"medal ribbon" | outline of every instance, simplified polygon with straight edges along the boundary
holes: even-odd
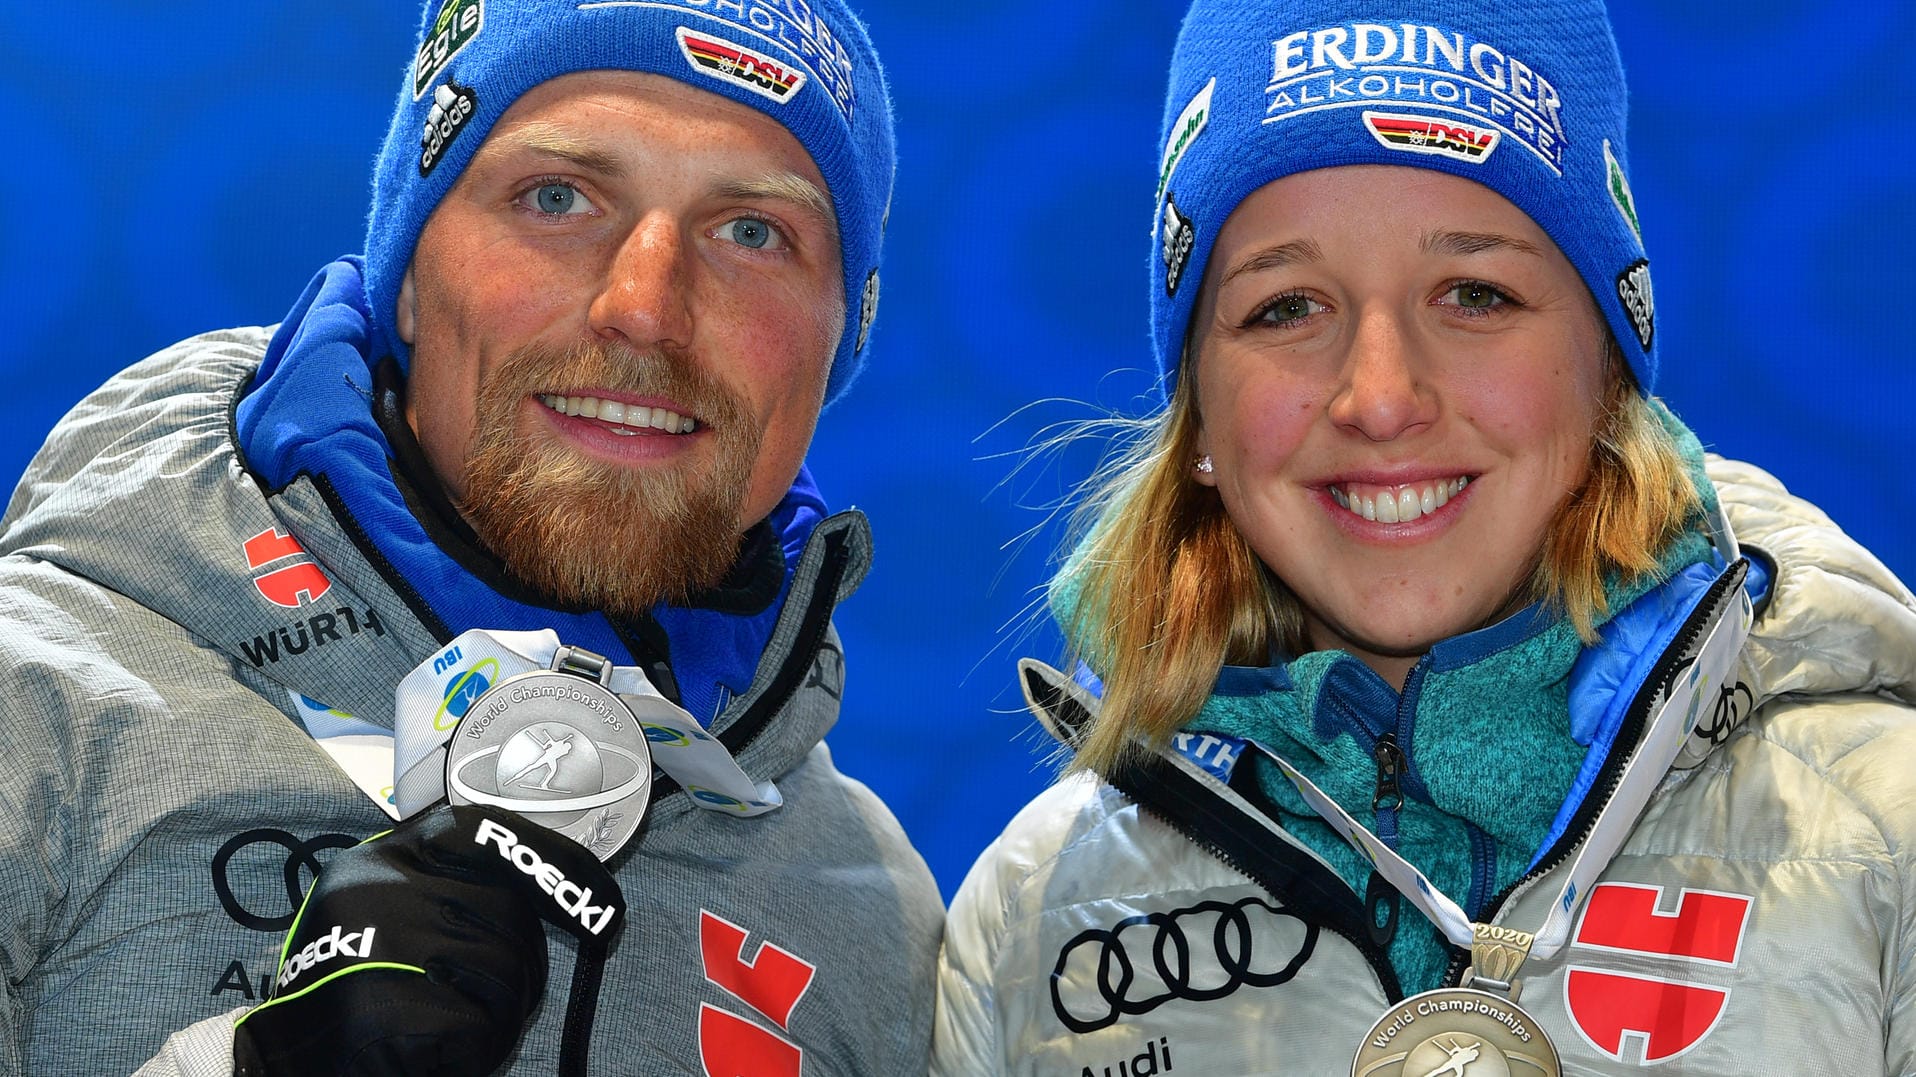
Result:
[[[1276,752],[1255,740],[1250,743],[1277,765],[1312,809],[1372,864],[1377,872],[1428,918],[1453,945],[1472,950],[1476,977],[1505,987],[1514,981],[1516,970],[1530,953],[1547,960],[1566,945],[1574,916],[1596,880],[1618,852],[1695,725],[1705,704],[1732,673],[1753,619],[1751,600],[1740,586],[1729,597],[1732,606],[1715,623],[1687,670],[1678,678],[1626,766],[1620,780],[1569,864],[1566,880],[1543,923],[1533,935],[1493,924],[1473,924],[1459,905]]]
[[[500,631],[473,629],[459,635],[445,650],[423,662],[403,678],[395,690],[395,730],[392,769],[395,804],[400,818],[410,817],[443,796],[447,744],[461,718],[490,687],[521,673],[548,669],[561,644],[555,631]],[[704,730],[693,716],[661,695],[638,666],[613,666],[608,687],[633,712],[645,734],[655,764],[689,793],[693,803],[702,809],[749,817],[771,812],[782,805],[782,796],[771,781],[753,782],[719,741]]]

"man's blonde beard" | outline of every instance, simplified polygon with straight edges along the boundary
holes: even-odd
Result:
[[[676,603],[719,582],[736,559],[741,529],[739,513],[762,434],[730,392],[703,375],[686,358],[583,343],[565,352],[536,345],[518,351],[487,376],[480,388],[475,415],[476,432],[466,460],[465,495],[457,506],[480,538],[515,577],[562,606],[633,617],[662,601]],[[586,390],[667,398],[699,422],[700,431],[688,436],[711,441],[702,462],[624,468],[589,456],[548,435],[529,436],[522,413],[529,397]]]

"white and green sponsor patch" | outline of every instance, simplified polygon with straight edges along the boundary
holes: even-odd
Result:
[[[1194,140],[1208,124],[1216,81],[1213,76],[1187,104],[1172,124],[1161,161],[1158,180],[1154,194],[1154,203],[1161,208],[1171,177]]]
[[[439,11],[428,31],[416,57],[413,72],[413,100],[420,99],[434,80],[463,48],[476,38],[482,29],[484,0],[443,0]]]
[[[1610,142],[1606,139],[1603,144],[1606,173],[1606,187],[1613,202],[1641,245],[1643,241],[1639,219],[1627,178],[1621,166],[1614,156]]]

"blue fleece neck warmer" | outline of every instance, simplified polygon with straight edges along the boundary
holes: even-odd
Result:
[[[562,640],[632,665],[635,658],[609,620],[598,612],[563,612],[507,597],[464,567],[431,539],[394,479],[392,449],[372,414],[375,329],[366,309],[360,260],[348,257],[324,267],[275,333],[258,374],[236,410],[237,436],[249,469],[274,491],[307,474],[331,488],[350,525],[370,541],[418,602],[444,642],[471,628],[514,630],[554,629]],[[670,642],[671,666],[684,708],[707,725],[731,697],[747,690],[777,618],[803,545],[827,508],[804,470],[767,521],[783,555],[785,567],[776,600],[752,615],[661,605],[652,614]]]
[[[1172,60],[1155,201],[1150,279],[1153,338],[1166,399],[1175,383],[1194,302],[1218,231],[1242,199],[1266,184],[1296,172],[1353,164],[1400,165],[1435,169],[1478,181],[1518,206],[1550,236],[1583,278],[1647,396],[1657,375],[1654,308],[1647,258],[1626,174],[1626,85],[1601,0],[1513,0],[1495,6],[1442,0],[1285,0],[1250,5],[1233,0],[1196,0],[1182,25]]]
[[[660,74],[759,110],[785,126],[807,150],[830,190],[841,241],[847,320],[829,376],[825,401],[833,402],[855,379],[877,305],[880,246],[892,190],[895,150],[888,87],[864,26],[841,0],[428,0],[388,134],[377,163],[364,262],[375,355],[393,355],[405,369],[411,357],[394,324],[397,295],[422,227],[503,113],[526,91],[559,75],[600,68]]]

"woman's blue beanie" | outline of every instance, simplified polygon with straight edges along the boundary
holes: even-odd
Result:
[[[835,400],[857,375],[878,298],[880,248],[893,182],[895,149],[888,87],[864,26],[840,0],[428,0],[391,127],[377,162],[365,259],[368,299],[378,345],[409,367],[410,356],[393,323],[399,288],[424,223],[507,108],[533,86],[574,71],[609,69],[658,73],[757,109],[789,129],[817,165],[833,199],[842,249],[847,319],[829,377],[825,400]]]
[[[1184,19],[1173,56],[1156,193],[1151,264],[1152,324],[1162,389],[1168,399],[1176,378],[1194,301],[1218,232],[1236,206],[1259,187],[1293,173],[1349,164],[1396,164],[1436,169],[1479,181],[1522,209],[1551,237],[1585,281],[1646,395],[1657,374],[1654,310],[1648,263],[1627,178],[1625,81],[1610,25],[1600,0],[1511,0],[1493,5],[1437,0],[1390,3],[1313,0],[1197,0]]]

